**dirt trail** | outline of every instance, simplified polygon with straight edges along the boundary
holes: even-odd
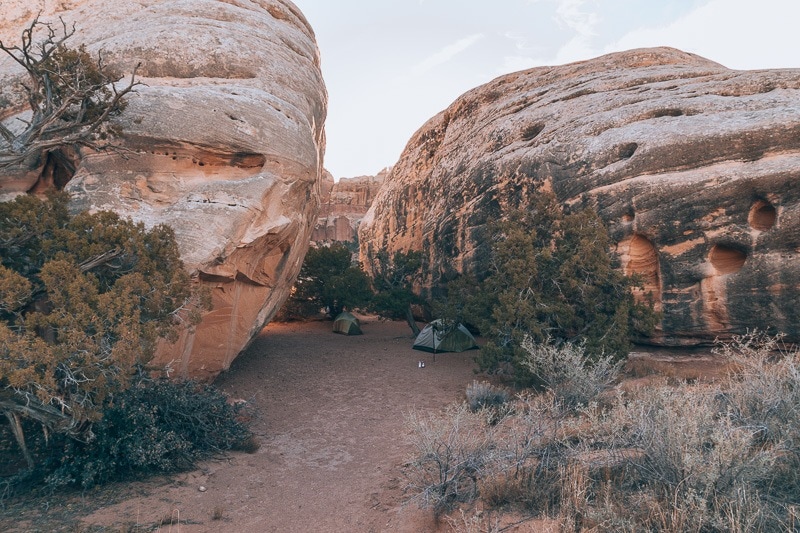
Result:
[[[111,526],[158,523],[171,514],[180,515],[181,523],[162,527],[160,531],[201,532],[417,532],[434,530],[430,514],[413,505],[403,506],[401,465],[411,454],[403,417],[410,409],[437,410],[462,397],[466,386],[474,379],[472,353],[432,355],[412,350],[410,332],[405,323],[380,321],[368,316],[363,323],[364,335],[350,337],[332,334],[330,322],[270,325],[216,384],[235,398],[247,399],[259,413],[252,425],[262,445],[256,454],[235,453],[226,460],[204,462],[200,470],[170,478],[169,482],[136,483],[136,495],[84,517],[83,524]],[[426,368],[418,368],[418,360],[426,360]]]

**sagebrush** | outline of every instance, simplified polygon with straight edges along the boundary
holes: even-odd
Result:
[[[476,380],[466,388],[465,394],[470,410],[474,412],[486,408],[500,408],[506,405],[510,398],[510,394],[505,388],[493,385],[486,381],[479,382]]]
[[[573,407],[585,405],[594,400],[604,391],[608,389],[617,379],[623,364],[616,356],[602,354],[591,357],[587,353],[584,345],[567,342],[556,344],[550,339],[537,344],[528,336],[523,341],[521,346],[525,353],[520,357],[520,364],[527,369],[537,386],[550,390],[560,400]]]
[[[454,447],[469,458],[469,475],[462,475],[468,483],[449,482],[448,489],[458,494],[440,512],[453,507],[452,502],[482,500],[484,507],[495,508],[514,506],[533,515],[559,520],[564,530],[625,531],[769,532],[798,530],[796,519],[800,505],[800,355],[797,349],[781,345],[781,339],[756,333],[737,337],[717,348],[717,353],[733,362],[731,375],[717,383],[666,383],[624,393],[606,394],[602,401],[575,402],[553,382],[545,393],[519,396],[513,409],[500,421],[489,421],[474,413],[469,426],[463,422],[469,407],[449,411],[437,420],[435,432],[428,426],[412,435],[422,453],[409,467],[410,487],[419,495],[429,491],[443,496],[441,481],[457,479],[453,461],[443,461]],[[439,500],[422,497],[422,505],[442,505]],[[471,439],[454,439],[468,428]],[[433,465],[446,465],[444,475],[430,477],[441,470]],[[565,380],[566,387],[574,388],[573,380]],[[425,479],[438,482],[424,487]]]

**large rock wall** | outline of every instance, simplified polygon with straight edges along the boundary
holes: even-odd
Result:
[[[427,293],[462,271],[481,269],[490,239],[484,224],[513,208],[525,207],[541,188],[550,189],[565,206],[593,205],[609,226],[625,272],[640,272],[664,317],[653,342],[690,345],[754,328],[782,331],[798,340],[800,334],[800,70],[737,71],[671,48],[634,50],[558,67],[538,68],[503,76],[460,97],[447,109],[431,119],[413,137],[361,225],[362,260],[366,265],[377,250],[423,249],[429,266],[423,285]]]
[[[328,174],[328,181],[323,182],[321,204],[317,223],[312,234],[312,241],[318,243],[345,242],[356,242],[359,225],[372,203],[390,170],[386,168],[374,176],[362,176],[350,178],[342,178],[334,184],[334,177]]]
[[[160,347],[156,363],[171,365],[177,374],[209,379],[224,370],[278,310],[287,297],[302,262],[317,215],[327,101],[314,34],[301,12],[289,0],[139,0],[131,3],[108,0],[3,0],[4,21],[0,22],[1,38],[17,40],[22,29],[41,10],[43,20],[77,23],[71,45],[85,44],[91,52],[101,51],[108,64],[128,74],[138,62],[141,82],[119,122],[124,133],[119,142],[126,151],[80,154],[78,169],[66,188],[73,196],[75,209],[109,209],[151,226],[162,222],[174,227],[185,264],[212,291],[213,307],[198,326],[185,329],[178,343]],[[3,194],[26,191],[42,185],[29,181],[0,177]],[[0,86],[9,87],[9,79],[18,72],[8,59],[0,58]]]

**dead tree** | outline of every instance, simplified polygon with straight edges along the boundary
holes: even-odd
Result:
[[[120,85],[123,76],[113,74],[104,62],[100,53],[95,60],[82,45],[77,48],[68,48],[64,43],[75,34],[75,25],[69,26],[61,19],[60,25],[41,22],[38,15],[22,33],[21,44],[11,45],[0,41],[0,50],[25,69],[26,77],[19,85],[30,112],[30,118],[17,117],[14,123],[0,121],[0,168],[17,167],[23,170],[32,170],[40,167],[51,153],[58,155],[60,149],[86,147],[97,150],[110,148],[108,139],[120,133],[109,120],[124,110],[126,103],[125,98],[140,82],[136,81],[137,64],[128,80]],[[44,33],[42,40],[36,40],[36,33]]]

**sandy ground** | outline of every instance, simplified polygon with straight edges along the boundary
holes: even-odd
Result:
[[[251,425],[262,446],[255,454],[237,453],[202,463],[196,471],[139,482],[110,485],[81,494],[57,494],[0,508],[0,531],[111,531],[132,532],[155,531],[175,533],[228,532],[334,533],[383,532],[413,533],[451,531],[447,524],[436,524],[431,513],[406,502],[402,465],[413,456],[404,419],[410,410],[437,411],[462,398],[467,385],[480,376],[474,374],[473,352],[434,355],[411,350],[412,338],[405,322],[389,322],[363,316],[364,336],[333,335],[330,321],[269,325],[251,346],[215,384],[234,398],[247,400],[255,414]],[[653,373],[685,379],[712,377],[721,366],[702,353],[660,355],[656,353],[631,353],[626,386],[648,386]],[[542,523],[526,521],[505,531],[542,531],[551,530]]]
[[[196,471],[163,478],[109,487],[71,499],[54,498],[14,521],[0,521],[0,528],[15,531],[53,530],[54,524],[42,520],[42,514],[70,515],[82,525],[63,523],[66,530],[148,531],[193,532],[416,532],[436,530],[431,513],[404,503],[402,465],[412,455],[403,416],[411,410],[437,410],[463,397],[465,387],[475,379],[473,352],[434,355],[412,350],[410,330],[404,322],[388,322],[365,316],[362,336],[333,335],[330,322],[271,324],[215,383],[234,398],[246,399],[256,411],[252,426],[262,445],[255,454],[234,453],[223,459],[207,461]],[[427,362],[424,368],[417,367],[420,360]]]

